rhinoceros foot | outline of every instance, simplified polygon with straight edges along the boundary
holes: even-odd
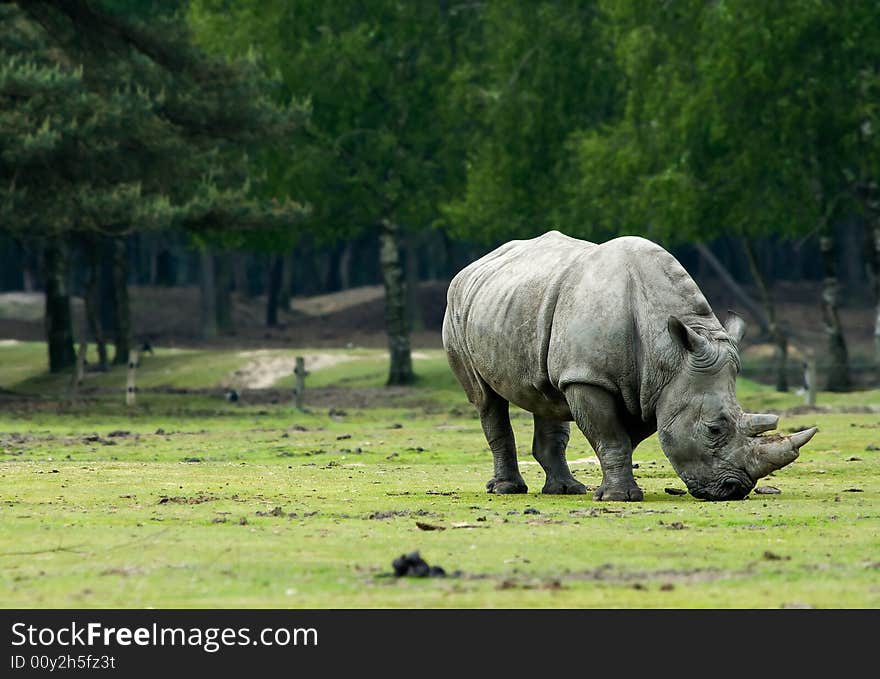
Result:
[[[632,485],[622,486],[608,486],[604,483],[594,492],[593,499],[597,501],[641,501],[644,496],[643,492],[633,481]]]
[[[545,494],[557,494],[578,495],[587,493],[587,489],[585,485],[572,478],[570,479],[548,479],[541,491]]]
[[[486,483],[487,492],[498,494],[523,494],[528,492],[527,486],[522,479],[514,480],[500,480],[493,478]]]

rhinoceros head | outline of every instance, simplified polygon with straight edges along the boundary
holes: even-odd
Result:
[[[743,499],[754,487],[758,479],[794,461],[798,456],[800,447],[806,444],[818,430],[814,427],[788,436],[763,434],[776,428],[778,417],[770,414],[753,414],[744,412],[736,399],[735,384],[739,361],[736,345],[744,334],[745,324],[735,313],[728,319],[723,332],[698,332],[674,316],[668,318],[668,331],[677,347],[684,352],[684,359],[658,399],[657,416],[660,443],[664,452],[694,497],[711,500]]]

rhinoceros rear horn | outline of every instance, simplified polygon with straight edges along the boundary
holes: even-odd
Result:
[[[818,430],[815,426],[786,437],[770,438],[766,441],[759,440],[754,454],[748,466],[748,472],[753,479],[761,478],[793,462],[799,456],[799,449],[809,441]]]
[[[747,414],[745,417],[745,429],[747,435],[754,436],[775,429],[779,420],[778,416],[770,414]]]
[[[733,342],[738,345],[745,334],[746,328],[746,324],[742,317],[730,310],[728,310],[728,317],[723,326]]]

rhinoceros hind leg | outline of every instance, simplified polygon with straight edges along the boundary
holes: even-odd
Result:
[[[480,418],[484,433],[493,455],[494,476],[486,485],[488,491],[498,494],[526,493],[528,488],[518,469],[515,440],[509,417],[509,402],[501,397],[485,385],[485,398],[479,409]]]
[[[547,494],[586,494],[586,487],[573,478],[565,458],[565,451],[569,440],[570,426],[568,422],[549,420],[534,414],[534,432],[532,452],[536,460],[540,463],[546,474],[546,482],[541,492]]]
[[[603,482],[594,494],[594,500],[615,501],[642,501],[643,493],[636,483],[632,471],[632,440],[621,420],[615,398],[605,389],[591,385],[573,384],[566,388],[565,396],[575,421],[589,441],[599,459],[603,474]]]

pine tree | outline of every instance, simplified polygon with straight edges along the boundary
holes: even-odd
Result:
[[[269,81],[245,62],[230,63],[209,58],[192,45],[179,3],[71,1],[0,3],[0,228],[17,238],[38,244],[44,252],[47,300],[46,313],[51,371],[61,370],[73,363],[73,335],[70,319],[66,264],[72,237],[88,233],[119,239],[136,231],[179,227],[207,239],[232,230],[289,226],[301,217],[303,209],[288,200],[270,204],[256,199],[260,181],[251,177],[250,155],[269,142],[282,145],[297,122],[297,111],[280,106],[269,95]],[[127,313],[125,257],[115,257],[118,307]],[[118,336],[115,363],[128,361],[127,333]],[[127,317],[116,326],[128,328]]]

